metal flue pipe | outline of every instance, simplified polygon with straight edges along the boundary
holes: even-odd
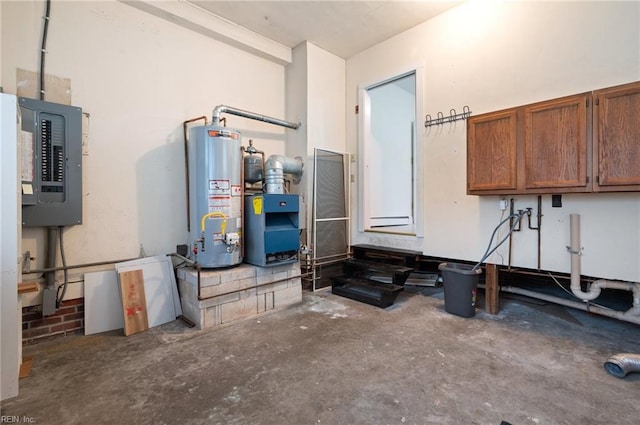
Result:
[[[284,188],[284,175],[289,174],[293,176],[293,181],[296,185],[299,183],[303,172],[303,163],[302,158],[298,157],[294,158],[287,157],[280,155],[270,155],[265,164],[265,184],[267,193],[285,193]]]
[[[220,121],[220,115],[223,113],[227,113],[251,119],[297,130],[302,124],[301,122],[295,123],[271,117],[240,109],[225,105],[219,105],[214,108],[212,115],[212,125],[219,125]]]

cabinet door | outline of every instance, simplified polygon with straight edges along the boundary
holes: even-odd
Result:
[[[516,108],[492,113],[475,116],[468,119],[467,144],[467,193],[472,194],[489,194],[488,192],[515,190],[517,186],[516,175],[516,133]]]
[[[589,93],[538,103],[524,107],[525,189],[552,189],[546,192],[588,191],[592,189],[588,177],[590,161],[590,137],[591,109],[589,105],[590,95]]]
[[[596,110],[594,137],[594,152],[595,158],[594,173],[596,177],[595,190],[604,191],[640,190],[640,83],[634,83],[601,90],[595,92]]]

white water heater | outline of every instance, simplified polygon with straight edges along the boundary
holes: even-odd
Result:
[[[215,125],[192,127],[189,137],[189,204],[191,249],[195,259],[202,268],[216,268],[233,266],[242,263],[241,233],[242,229],[242,208],[243,196],[241,171],[242,155],[240,140],[240,135],[238,131]]]

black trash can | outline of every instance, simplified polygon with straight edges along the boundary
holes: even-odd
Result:
[[[441,263],[438,268],[442,273],[444,288],[445,311],[449,313],[463,317],[473,317],[475,314],[475,309],[478,278],[482,271],[480,267],[474,271],[472,266],[464,264],[452,263]]]

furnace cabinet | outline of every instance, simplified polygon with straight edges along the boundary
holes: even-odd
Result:
[[[245,248],[245,262],[259,266],[274,266],[298,261],[299,241],[299,196],[294,194],[260,194],[245,196],[245,226],[244,230]]]

